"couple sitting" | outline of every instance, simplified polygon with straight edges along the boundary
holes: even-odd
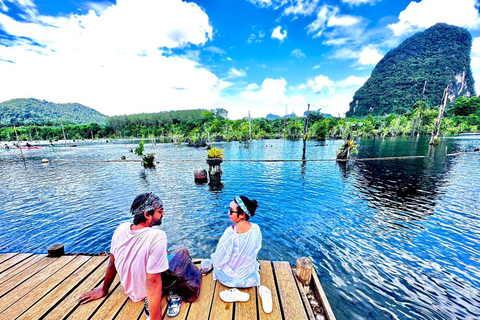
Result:
[[[162,295],[162,280],[161,273],[169,269],[169,264],[167,256],[167,237],[164,231],[151,228],[162,223],[162,219],[165,214],[162,200],[156,195],[152,193],[145,193],[136,197],[130,209],[133,216],[133,225],[127,222],[120,225],[115,231],[112,238],[110,260],[107,268],[103,285],[79,296],[79,302],[83,304],[106,296],[118,271],[121,285],[132,301],[144,301],[146,314],[150,315],[150,319],[162,319],[161,303]],[[261,247],[262,236],[258,226],[249,222],[258,206],[257,202],[242,196],[235,198],[230,205],[229,213],[230,221],[238,225],[227,228],[220,240],[216,251],[212,256],[214,271],[213,277],[226,286],[243,288],[260,285],[259,264],[257,258],[257,254]],[[233,290],[221,292],[221,298],[225,301],[245,301],[245,293]]]

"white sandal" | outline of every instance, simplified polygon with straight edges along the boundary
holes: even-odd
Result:
[[[231,288],[233,289],[223,291],[219,293],[220,298],[224,301],[227,302],[245,302],[249,300],[250,296],[248,293],[239,291],[239,290],[235,288]]]
[[[259,288],[259,294],[262,300],[262,306],[265,313],[271,313],[273,309],[272,294],[270,289],[263,285],[262,284]]]

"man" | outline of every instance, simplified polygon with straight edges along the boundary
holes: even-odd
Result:
[[[103,286],[81,295],[78,301],[82,304],[104,297],[107,293],[118,271],[120,281],[127,295],[135,302],[144,300],[147,317],[150,310],[150,320],[162,319],[161,307],[162,287],[161,272],[166,271],[169,267],[167,256],[167,238],[164,231],[150,228],[161,224],[164,213],[162,200],[156,195],[152,193],[145,193],[136,197],[131,206],[130,211],[134,215],[133,224],[127,222],[120,225],[116,230],[112,238],[110,260],[107,268]]]

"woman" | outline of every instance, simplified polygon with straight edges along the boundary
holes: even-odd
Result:
[[[215,252],[211,257],[214,269],[213,278],[220,281],[224,286],[235,288],[246,288],[260,285],[259,263],[257,259],[257,255],[261,247],[262,235],[259,226],[249,221],[254,215],[258,205],[257,200],[251,200],[244,196],[237,196],[230,204],[229,215],[230,221],[236,224],[228,227],[225,231],[220,239]]]

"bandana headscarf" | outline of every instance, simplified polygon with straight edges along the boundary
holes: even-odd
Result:
[[[242,200],[238,195],[235,199],[237,203],[244,212],[246,214],[249,216],[251,216],[251,215],[246,206]]]
[[[163,207],[163,203],[161,199],[155,194],[151,192],[148,198],[145,203],[141,205],[134,211],[134,215],[142,215],[147,211],[158,209]]]

